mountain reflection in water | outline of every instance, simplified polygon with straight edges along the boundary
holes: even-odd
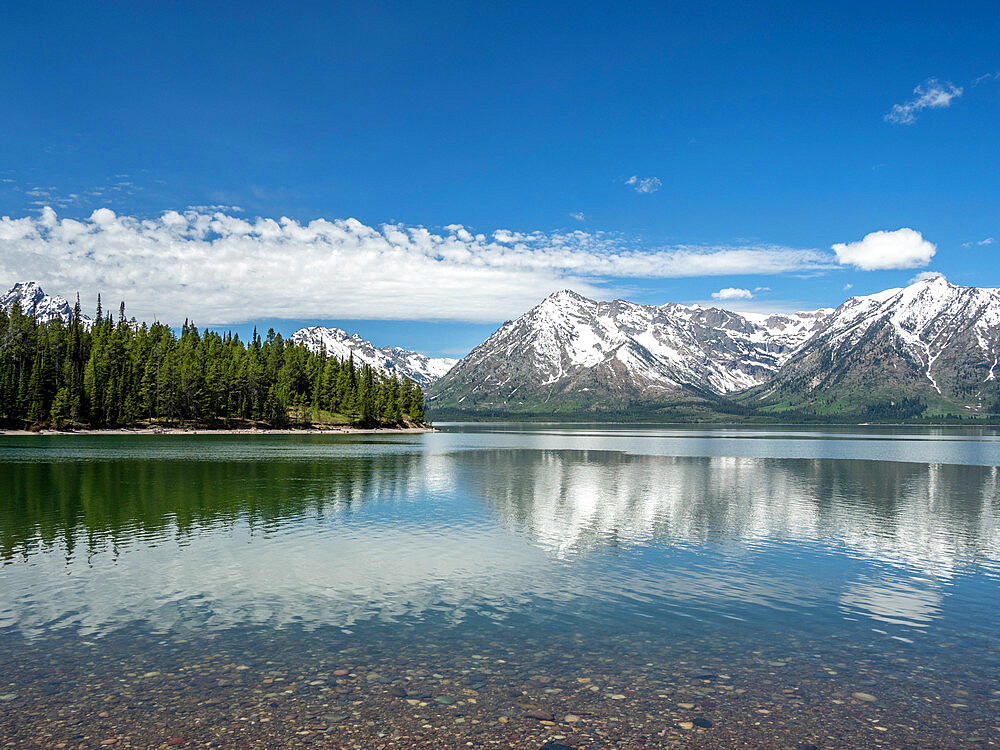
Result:
[[[351,626],[368,620],[415,624],[432,617],[455,623],[477,615],[499,623],[511,616],[579,618],[602,624],[637,618],[737,619],[762,628],[792,612],[819,621],[860,617],[913,634],[946,615],[952,600],[956,615],[990,618],[955,584],[964,579],[995,582],[1000,549],[997,466],[862,461],[857,459],[650,455],[628,451],[552,447],[555,437],[536,447],[490,447],[488,439],[451,434],[408,439],[316,440],[290,436],[247,440],[186,438],[121,439],[123,458],[110,446],[65,442],[49,455],[9,445],[0,486],[0,625],[32,635],[67,626],[97,634],[138,622],[158,631],[255,625]]]

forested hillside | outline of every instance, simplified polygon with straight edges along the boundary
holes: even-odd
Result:
[[[178,337],[170,327],[127,320],[123,303],[117,317],[103,314],[99,303],[96,318],[84,325],[78,304],[68,325],[58,319],[39,325],[31,312],[14,305],[9,314],[0,309],[0,421],[15,428],[33,425],[109,427],[143,423],[189,423],[210,426],[258,423],[276,427],[312,423],[350,423],[369,426],[424,422],[423,391],[408,378],[384,377],[370,367],[308,351],[271,331],[263,339],[255,333],[248,343],[233,335],[200,330],[186,322]]]

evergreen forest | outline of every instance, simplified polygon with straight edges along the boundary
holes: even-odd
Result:
[[[245,426],[290,427],[323,424],[351,424],[359,426],[398,426],[424,423],[424,395],[411,379],[384,375],[368,366],[311,352],[303,346],[288,342],[271,329],[263,339],[255,330],[251,340],[243,343],[237,335],[203,331],[186,322],[178,334],[163,323],[146,324],[126,319],[124,302],[117,316],[102,313],[100,299],[94,321],[83,321],[78,300],[71,321],[35,322],[34,311],[22,311],[17,304],[9,313],[0,309],[0,422],[9,427],[102,428],[145,424],[232,427]]]

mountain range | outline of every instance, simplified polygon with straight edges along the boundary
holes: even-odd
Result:
[[[938,275],[902,287],[848,299],[838,307],[784,314],[739,313],[717,308],[676,304],[644,305],[622,300],[594,301],[567,289],[553,294],[517,319],[508,321],[463,359],[433,358],[397,347],[376,347],[356,334],[318,326],[299,329],[289,339],[316,352],[367,364],[380,372],[408,377],[429,390],[431,415],[438,419],[453,417],[535,417],[554,416],[602,418],[717,419],[724,417],[787,419],[890,419],[954,415],[977,416],[1000,415],[1000,290],[953,285]],[[0,307],[9,311],[16,301],[26,311],[33,309],[39,321],[69,320],[73,312],[65,298],[46,295],[35,282],[20,282],[0,299]]]
[[[431,358],[417,352],[395,347],[376,348],[373,344],[356,334],[348,334],[342,329],[315,326],[299,329],[288,340],[302,345],[314,352],[324,352],[329,356],[347,359],[353,356],[356,363],[365,363],[381,373],[406,377],[423,386],[433,382],[443,376],[459,360],[448,358]]]
[[[503,416],[576,414],[603,417],[638,414],[658,418],[717,418],[719,414],[781,418],[897,418],[954,414],[978,415],[999,413],[1000,290],[954,286],[938,275],[901,288],[849,299],[837,308],[778,315],[741,314],[720,309],[672,304],[653,306],[622,301],[598,302],[567,290],[553,294],[518,319],[506,323],[431,387],[431,407],[436,417],[461,414]]]

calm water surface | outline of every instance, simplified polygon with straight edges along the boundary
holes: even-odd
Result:
[[[179,746],[258,747],[539,747],[549,739],[574,747],[989,747],[1000,742],[1000,435],[994,431],[768,428],[691,428],[448,424],[437,434],[348,436],[105,436],[0,438],[0,741],[19,747]]]

